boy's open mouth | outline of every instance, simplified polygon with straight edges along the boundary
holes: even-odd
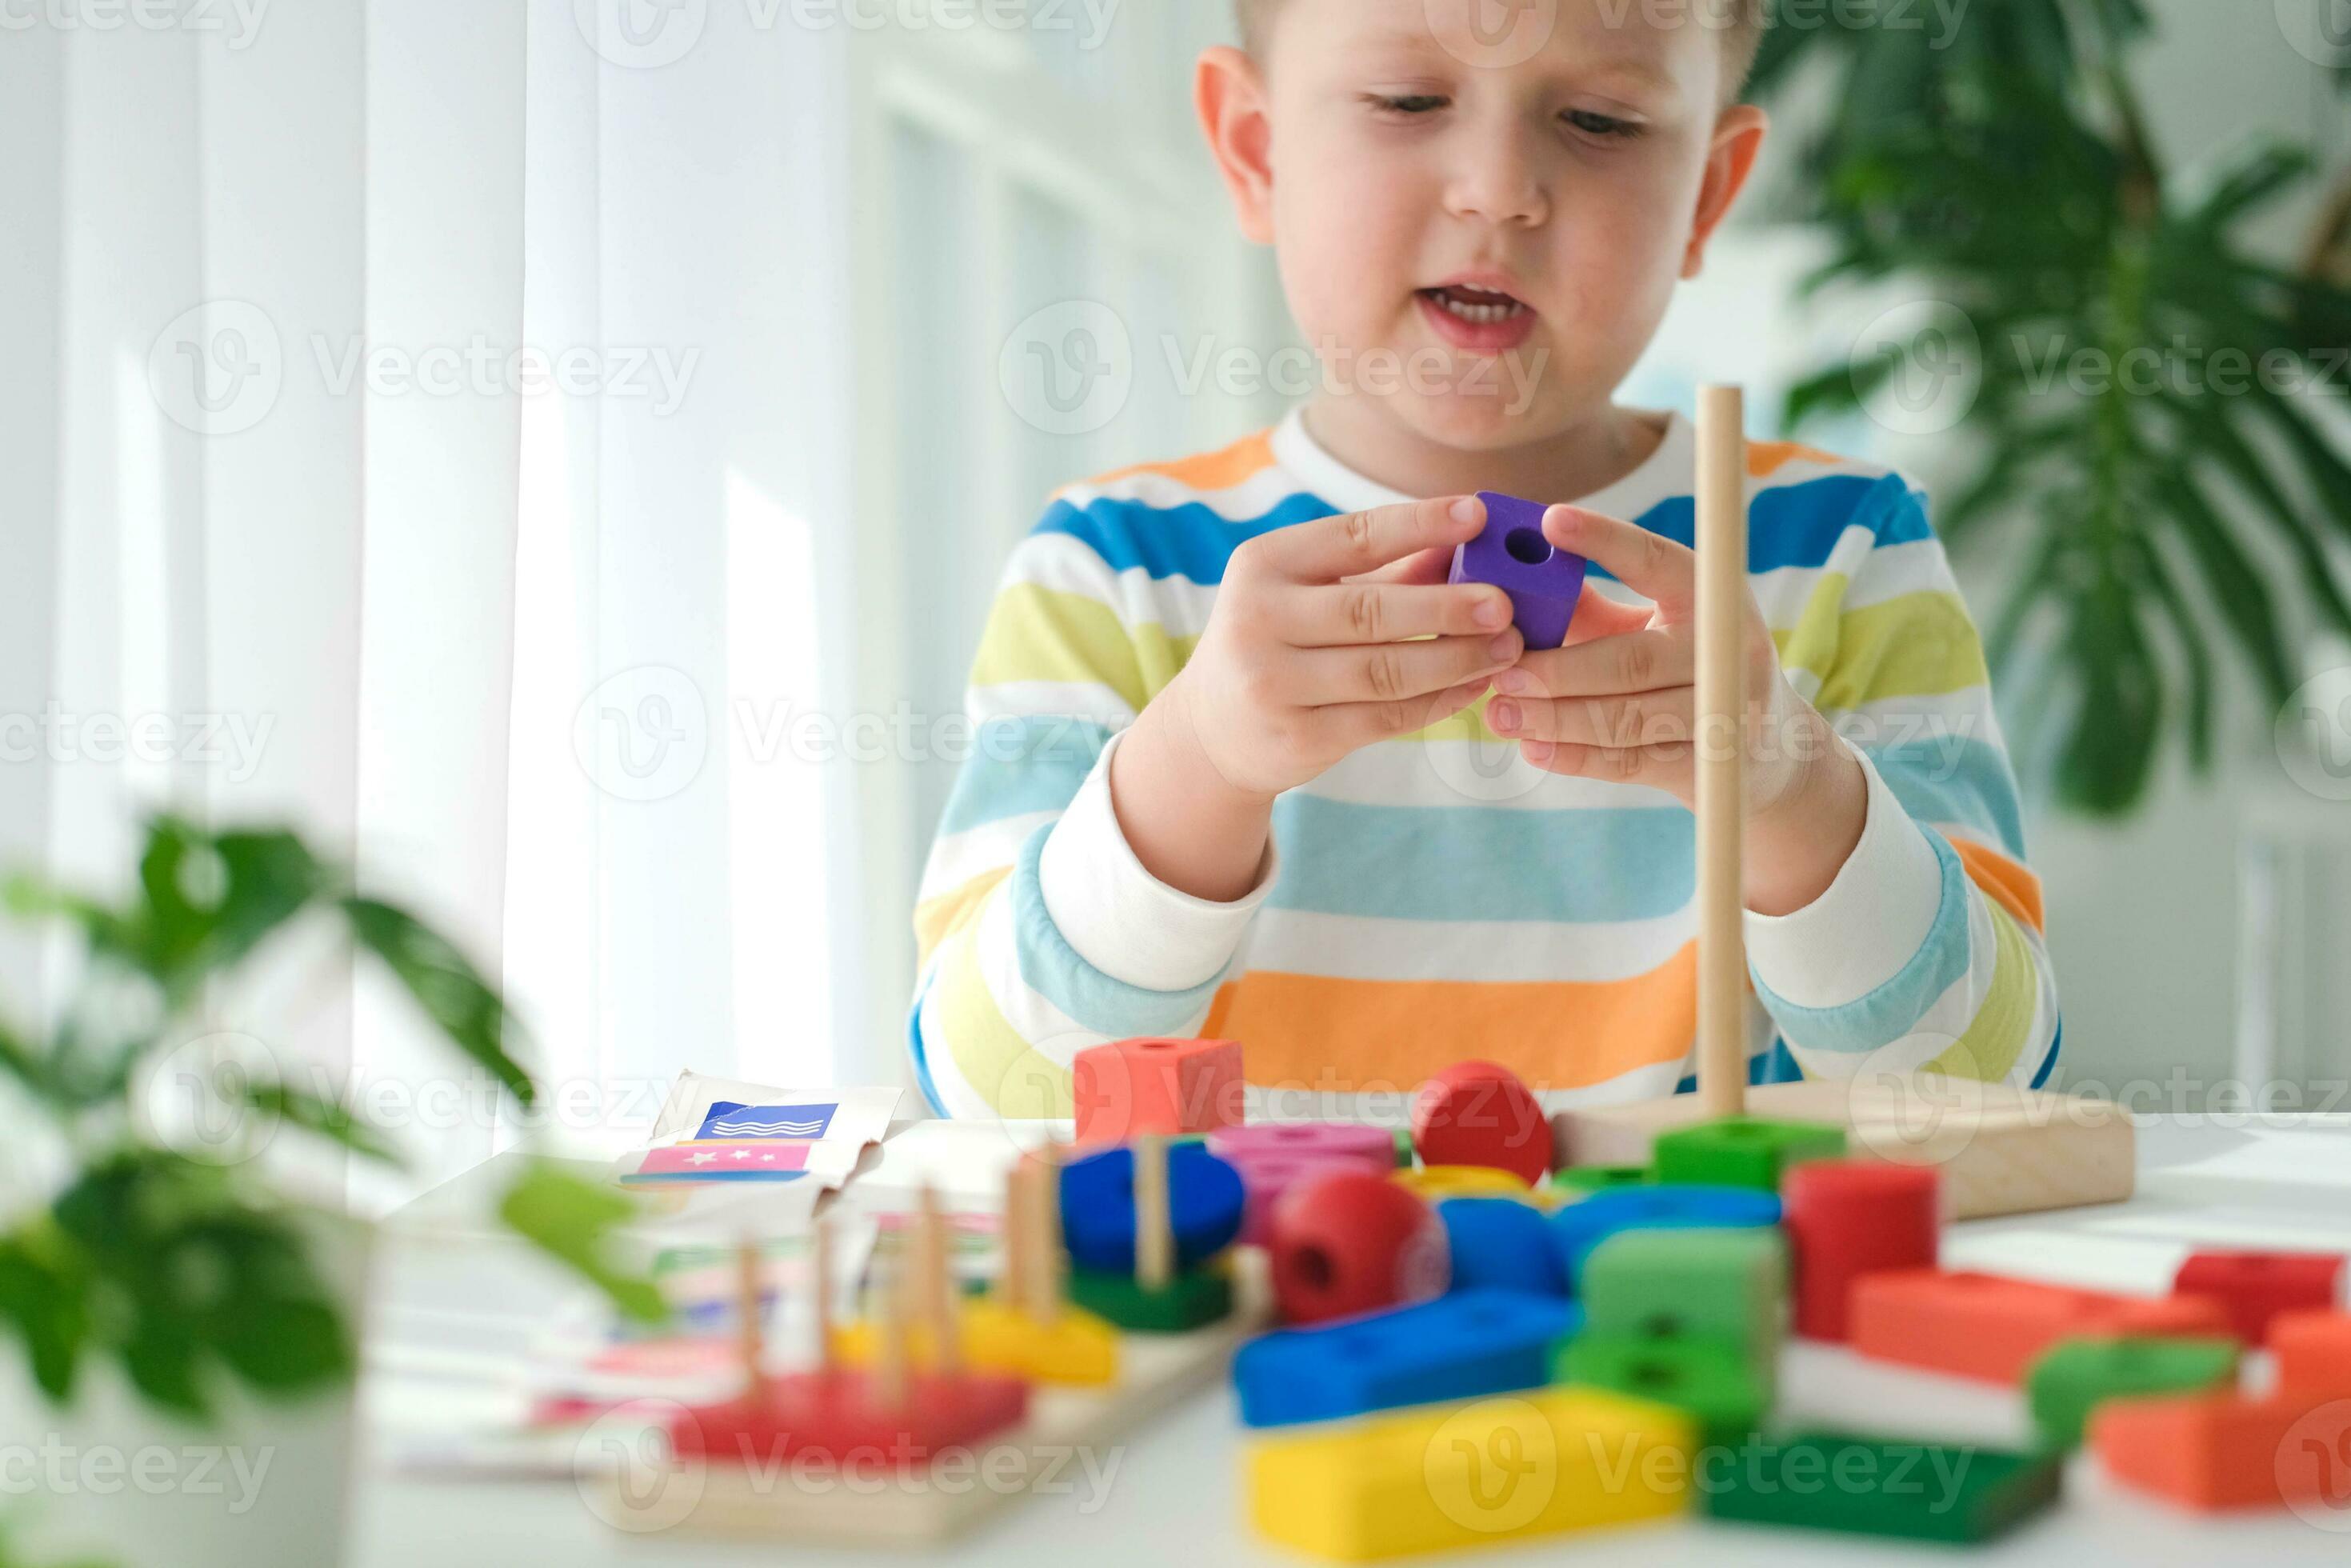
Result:
[[[1531,308],[1509,294],[1456,285],[1450,285],[1416,291],[1424,298],[1457,319],[1478,326],[1495,325],[1530,311]]]

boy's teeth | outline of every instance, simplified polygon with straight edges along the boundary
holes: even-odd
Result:
[[[1493,324],[1509,319],[1526,309],[1522,302],[1514,300],[1499,303],[1475,303],[1460,298],[1448,289],[1438,289],[1432,292],[1432,298],[1449,313],[1471,324]]]

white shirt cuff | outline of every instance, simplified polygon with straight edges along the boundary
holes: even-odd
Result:
[[[1892,979],[1913,959],[1926,942],[1941,905],[1942,865],[1923,829],[1909,816],[1865,755],[1839,737],[1865,770],[1867,786],[1866,821],[1860,840],[1828,888],[1808,905],[1782,916],[1745,913],[1746,954],[1758,979],[1781,999],[1808,1010],[1839,1007],[1861,1000]]]
[[[1278,872],[1278,858],[1270,839],[1253,889],[1236,903],[1219,903],[1191,896],[1159,881],[1140,862],[1117,821],[1108,779],[1112,761],[1127,731],[1113,737],[1041,849],[1039,870],[1040,892],[1051,922],[1083,960],[1115,981],[1159,993],[1192,989],[1215,978],[1232,960],[1257,910],[1270,893]]]

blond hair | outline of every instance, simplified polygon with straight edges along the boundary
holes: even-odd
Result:
[[[1767,0],[1690,0],[1686,9],[1724,35],[1726,99],[1735,99],[1742,90],[1756,58],[1764,28]],[[1275,15],[1285,0],[1234,0],[1237,21],[1243,47],[1252,57],[1263,61]]]

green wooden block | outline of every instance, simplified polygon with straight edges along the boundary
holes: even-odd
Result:
[[[1652,1155],[1657,1182],[1746,1186],[1777,1192],[1783,1171],[1801,1161],[1843,1157],[1847,1148],[1844,1130],[1828,1124],[1770,1121],[1757,1118],[1735,1117],[1703,1123],[1656,1137]]]
[[[1394,1128],[1395,1152],[1395,1167],[1401,1169],[1411,1169],[1416,1158],[1411,1132],[1408,1127]]]
[[[2033,1363],[2027,1380],[2029,1406],[2044,1441],[2060,1449],[2079,1447],[2092,1408],[2107,1398],[2189,1393],[2235,1386],[2241,1353],[2233,1339],[2200,1336],[2084,1336],[2059,1341]]]
[[[2027,1453],[1809,1432],[1782,1440],[1760,1442],[1740,1452],[1702,1459],[1695,1479],[1708,1512],[1718,1519],[1960,1544],[1988,1542],[2056,1502],[2060,1490],[2064,1458],[2053,1450]]]
[[[1685,1410],[1698,1423],[1708,1445],[1738,1444],[1759,1427],[1771,1403],[1771,1385],[1760,1376],[1740,1343],[1716,1335],[1654,1337],[1625,1333],[1594,1333],[1588,1329],[1566,1340],[1554,1351],[1552,1364],[1553,1382],[1605,1388]]]
[[[1649,1184],[1656,1179],[1653,1171],[1646,1166],[1587,1166],[1566,1167],[1554,1173],[1551,1179],[1555,1189],[1580,1194],[1606,1187]]]
[[[1765,1389],[1774,1388],[1788,1296],[1789,1266],[1785,1239],[1776,1228],[1712,1229],[1632,1229],[1604,1239],[1586,1258],[1578,1287],[1587,1330],[1662,1339],[1693,1335],[1715,1338],[1737,1346]]]
[[[1158,1290],[1145,1290],[1131,1274],[1072,1268],[1068,1279],[1067,1293],[1071,1302],[1131,1333],[1185,1333],[1228,1316],[1232,1307],[1232,1283],[1221,1262],[1177,1273],[1168,1285]]]

